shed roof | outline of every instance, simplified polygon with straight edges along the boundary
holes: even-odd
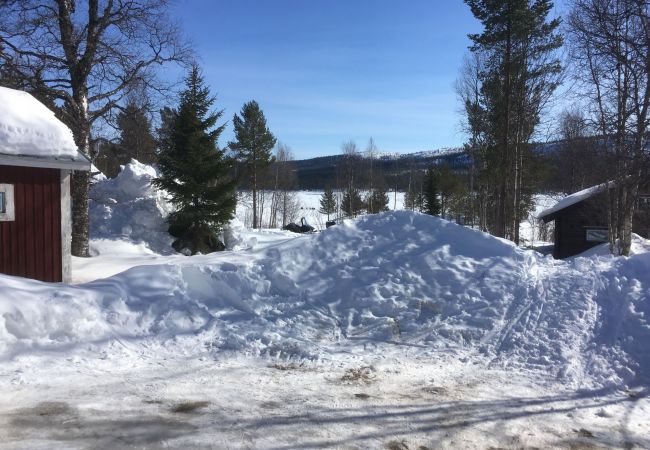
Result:
[[[67,168],[78,170],[89,170],[91,164],[86,157],[79,152],[70,129],[57,118],[52,111],[28,93],[22,91],[0,87],[0,164],[7,165],[20,165],[38,167]]]
[[[543,220],[546,222],[554,219],[556,213],[568,207],[590,198],[606,190],[613,185],[612,181],[587,188],[569,195],[561,199],[553,206],[543,211],[537,216],[538,220]]]

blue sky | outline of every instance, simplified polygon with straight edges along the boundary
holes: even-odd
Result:
[[[264,111],[270,128],[280,141],[291,147],[297,159],[340,153],[341,142],[351,139],[364,149],[371,135],[381,151],[407,152],[461,145],[464,138],[459,129],[459,105],[452,87],[469,43],[467,33],[480,31],[480,26],[462,0],[412,0],[405,2],[382,0],[177,0],[173,12],[195,45],[206,80],[218,98],[217,107],[225,109],[225,116],[230,123],[245,101],[256,99]],[[224,145],[233,135],[229,126],[220,144]]]

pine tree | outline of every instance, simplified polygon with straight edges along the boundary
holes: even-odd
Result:
[[[269,166],[273,161],[271,152],[276,143],[276,139],[267,126],[265,117],[257,102],[253,100],[243,105],[239,117],[236,113],[233,118],[233,123],[236,141],[229,143],[229,147],[235,154],[237,160],[245,164],[250,178],[250,187],[252,192],[253,208],[253,228],[259,228],[258,211],[258,189],[261,183],[260,179],[263,170]]]
[[[465,0],[474,15],[483,25],[482,33],[468,35],[473,42],[471,49],[481,60],[478,76],[480,87],[480,96],[466,105],[468,115],[484,127],[484,152],[479,180],[483,186],[479,186],[479,192],[486,190],[488,195],[482,196],[492,204],[488,207],[492,214],[486,219],[489,231],[496,236],[508,238],[518,243],[520,218],[525,216],[533,181],[532,152],[530,142],[540,121],[541,110],[560,82],[561,65],[556,51],[562,46],[562,38],[558,31],[560,19],[547,20],[554,3],[549,0]],[[476,130],[472,130],[473,137],[477,137]]]
[[[368,213],[373,214],[387,211],[389,210],[388,206],[389,200],[386,190],[382,187],[377,187],[370,192],[367,199],[366,204],[368,207]]]
[[[319,212],[323,214],[327,214],[327,221],[329,222],[330,218],[330,214],[336,213],[336,207],[337,207],[335,198],[333,190],[331,188],[327,188],[321,197],[320,202],[320,208]]]
[[[226,125],[216,126],[217,121],[222,117],[223,111],[214,112],[210,110],[215,101],[204,82],[198,67],[193,66],[186,80],[186,89],[181,95],[181,100],[177,113],[167,109],[167,124],[158,162],[160,176],[154,182],[158,187],[167,191],[176,210],[168,216],[169,231],[176,239],[172,245],[178,251],[183,251],[207,253],[224,249],[224,244],[218,239],[224,225],[233,218],[236,205],[236,181],[229,178],[229,174],[232,164],[226,156],[225,151],[218,148],[217,140]]]
[[[144,108],[138,105],[134,101],[129,101],[122,111],[118,115],[116,120],[120,133],[118,144],[120,163],[123,164],[127,163],[133,158],[145,164],[153,164],[156,160],[156,141],[151,131],[151,125]]]
[[[151,124],[144,107],[138,105],[134,100],[129,100],[126,105],[116,117],[116,123],[119,133],[118,142],[111,142],[101,139],[96,145],[96,152],[94,163],[104,174],[111,178],[117,176],[120,170],[120,166],[127,164],[133,159],[146,164],[152,164],[156,162],[157,158],[156,154],[157,142],[152,133]]]
[[[412,190],[407,190],[404,194],[404,209],[413,211],[414,209],[415,211],[416,201],[416,192]]]
[[[348,188],[344,193],[341,207],[343,211],[347,216],[352,217],[356,216],[364,209],[365,205],[358,190],[354,188]]]
[[[429,168],[426,172],[425,177],[424,190],[423,194],[424,200],[424,213],[431,215],[440,215],[441,207],[439,198],[438,179],[437,171],[433,168]]]

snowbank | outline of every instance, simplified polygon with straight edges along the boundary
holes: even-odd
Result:
[[[168,254],[173,252],[171,245],[173,239],[167,232],[168,226],[165,220],[171,209],[163,193],[152,186],[151,182],[157,175],[154,167],[140,163],[135,160],[131,160],[114,179],[98,179],[91,189],[90,194],[90,221],[91,237],[93,241],[98,239],[123,240],[137,244],[143,244],[156,253]],[[91,241],[91,251],[95,243]],[[94,249],[96,255],[99,249]]]
[[[78,154],[77,147],[74,142],[72,133],[68,127],[55,117],[54,113],[28,93],[7,88],[0,86],[0,153],[14,155],[44,157],[63,157],[76,158]]]
[[[443,352],[506,369],[542,371],[569,384],[583,386],[591,384],[605,385],[644,379],[650,375],[648,350],[650,303],[650,253],[628,258],[577,258],[561,262],[518,248],[509,242],[432,217],[408,212],[392,212],[349,221],[315,235],[299,236],[248,255],[230,252],[185,259],[188,263],[136,267],[113,277],[70,288],[0,276],[0,355],[7,356],[43,349],[54,351],[94,343],[128,339],[171,346],[184,342],[184,352],[195,348],[309,359],[336,359],[339,354],[363,354],[373,350],[377,354],[432,357]]]

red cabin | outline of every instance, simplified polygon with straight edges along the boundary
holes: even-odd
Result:
[[[53,112],[27,93],[0,87],[0,273],[53,282],[69,282],[71,277],[71,212],[70,181],[72,170],[90,171],[90,163],[77,149],[70,130],[54,116]]]

